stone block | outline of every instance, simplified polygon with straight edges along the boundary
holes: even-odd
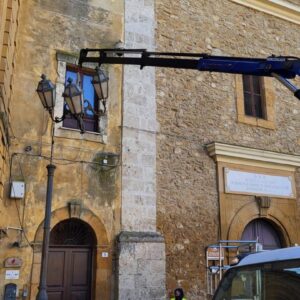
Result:
[[[148,216],[149,212],[146,212],[148,208],[144,207],[136,207],[132,206],[127,208],[122,211],[122,218],[123,222],[122,226],[123,230],[138,231],[144,231],[142,232],[152,231],[156,229],[155,216],[155,210],[151,210],[154,219]]]
[[[146,275],[147,273],[150,274],[157,274],[155,275],[164,274],[165,272],[165,263],[163,259],[162,258],[156,259],[151,259],[141,258],[143,259],[138,259],[137,270],[138,273],[144,274],[146,276],[150,276],[148,279],[150,282],[153,278],[149,275]],[[151,247],[151,244],[148,244],[148,247]]]
[[[163,243],[154,243],[151,245],[152,246],[147,248],[147,252],[145,256],[146,258],[151,260],[152,259],[163,260],[165,255],[165,244]]]
[[[119,275],[118,279],[119,283],[119,299],[124,299],[129,295],[134,298],[127,298],[130,299],[164,299],[165,293],[165,254],[157,249],[164,249],[164,244],[162,236],[154,232],[122,232],[118,238],[119,250],[120,248],[118,263]],[[131,261],[133,260],[137,263],[134,276],[128,277],[129,268],[130,268],[129,264],[124,263],[124,260]],[[134,288],[131,287],[134,282]],[[155,257],[155,259],[151,259],[151,257]],[[155,256],[155,252],[158,254]]]
[[[135,290],[135,286],[136,280],[135,275],[126,274],[119,276],[121,283],[119,287],[122,290]]]
[[[136,299],[148,299],[157,300],[161,300],[165,299],[165,290],[166,289],[162,288],[149,287],[148,286],[137,291],[138,295],[138,298]]]
[[[149,258],[147,256],[147,245],[145,243],[139,244],[140,243],[136,243],[135,250],[135,256],[136,260],[141,259],[145,259]]]
[[[119,292],[118,299],[127,300],[135,299],[139,299],[143,300],[142,299],[137,297],[136,293],[136,289],[127,289],[126,287],[119,290]]]
[[[147,277],[145,276],[142,275],[144,274],[139,274],[135,275],[135,287],[136,289],[140,289],[147,286]]]

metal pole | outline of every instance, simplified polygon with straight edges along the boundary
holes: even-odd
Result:
[[[54,136],[54,125],[52,121],[51,145],[50,164],[47,165],[47,177],[48,175],[47,184],[47,190],[45,208],[44,230],[43,235],[42,254],[41,261],[40,282],[38,287],[39,291],[37,295],[36,300],[48,300],[47,289],[47,274],[49,246],[51,215],[52,197],[54,172],[56,167],[52,163],[53,156]]]
[[[294,93],[294,96],[300,100],[300,88],[292,84],[292,83],[282,76],[279,75],[275,73],[270,74],[277,79],[280,82],[287,87],[290,91]]]
[[[288,88],[291,92],[295,93],[295,92],[299,89],[295,86],[290,82],[282,76],[279,75],[275,73],[271,73],[272,76],[274,77],[280,82]]]

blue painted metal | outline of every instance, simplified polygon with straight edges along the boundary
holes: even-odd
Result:
[[[144,49],[81,49],[80,53],[79,62],[80,67],[84,63],[95,63],[99,65],[104,64],[139,65],[141,69],[147,66],[186,69],[192,69],[202,71],[238,74],[273,77],[278,80],[291,91],[300,101],[300,89],[287,80],[300,76],[300,58],[288,56],[271,56],[267,58],[252,58],[236,57],[214,56],[203,53],[150,52]]]
[[[300,60],[292,60],[284,58],[268,58],[264,59],[238,58],[209,56],[209,57],[200,58],[198,62],[198,71],[206,71],[238,74],[273,77],[271,73],[275,73],[285,78],[295,78],[296,75],[300,75]]]

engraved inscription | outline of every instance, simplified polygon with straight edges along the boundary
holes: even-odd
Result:
[[[294,196],[292,181],[291,176],[283,176],[264,174],[247,172],[227,169],[225,169],[225,192],[230,193],[241,193],[257,195],[262,195],[282,197],[289,197],[293,198]]]

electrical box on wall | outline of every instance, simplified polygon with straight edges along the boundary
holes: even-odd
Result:
[[[25,192],[25,183],[20,181],[13,181],[11,184],[10,194],[10,198],[19,199],[20,199],[24,198]]]

